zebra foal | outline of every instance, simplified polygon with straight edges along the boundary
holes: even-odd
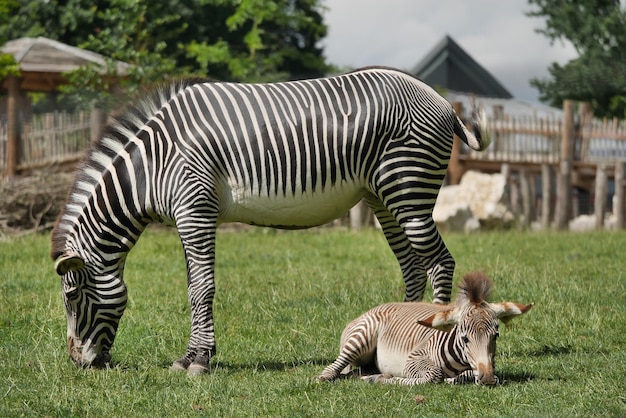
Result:
[[[507,322],[516,316],[526,313],[533,305],[524,305],[510,302],[492,303],[485,302],[492,287],[491,281],[482,273],[470,273],[465,276],[460,286],[460,293],[454,304],[445,306],[418,302],[390,303],[375,307],[349,323],[342,333],[339,357],[324,370],[317,380],[322,381],[333,380],[341,376],[341,371],[352,366],[379,371],[363,378],[373,382],[411,385],[444,381],[454,384],[472,382],[482,385],[494,385],[499,382],[494,370],[494,361],[498,331],[498,319]],[[345,374],[351,376],[354,372]]]
[[[60,279],[67,318],[68,353],[77,365],[103,365],[111,360],[110,350],[127,302],[127,291],[123,278],[126,257],[148,224],[158,222],[176,226],[187,262],[188,297],[191,308],[191,332],[186,352],[172,367],[192,375],[209,371],[209,361],[216,351],[213,316],[215,245],[216,228],[223,223],[234,222],[288,229],[315,227],[339,217],[363,197],[377,216],[390,247],[398,261],[406,285],[405,300],[421,300],[429,275],[437,303],[449,302],[454,261],[437,230],[431,213],[447,168],[454,134],[475,150],[483,150],[490,144],[483,113],[478,113],[472,123],[473,134],[461,122],[448,102],[425,84],[404,72],[386,68],[368,68],[333,77],[271,84],[217,83],[191,79],[154,92],[120,112],[97,140],[79,168],[67,202],[52,233],[51,256]]]

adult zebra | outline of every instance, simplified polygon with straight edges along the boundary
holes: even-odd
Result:
[[[461,123],[448,102],[422,82],[401,71],[384,68],[366,68],[339,76],[301,81],[257,85],[187,81],[156,92],[125,110],[108,126],[88,154],[79,171],[65,207],[52,234],[52,255],[57,273],[62,276],[62,292],[68,320],[68,350],[76,364],[98,366],[110,361],[110,349],[127,301],[127,291],[122,278],[126,257],[148,223],[159,222],[176,225],[186,257],[191,318],[191,335],[185,355],[172,366],[193,375],[209,370],[209,361],[215,350],[213,315],[215,234],[219,223],[238,222],[282,228],[303,228],[319,225],[338,217],[364,197],[380,221],[384,234],[401,267],[406,286],[405,300],[421,300],[429,272],[436,302],[445,303],[450,299],[454,262],[430,217],[449,159],[454,132],[473,149],[483,150],[489,143],[482,114],[473,121],[474,136]]]

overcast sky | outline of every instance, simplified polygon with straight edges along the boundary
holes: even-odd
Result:
[[[463,49],[488,71],[517,98],[537,102],[538,92],[528,84],[531,78],[547,76],[550,63],[555,62],[564,63],[577,56],[571,45],[557,42],[552,46],[546,37],[533,31],[543,26],[542,19],[526,17],[525,12],[531,9],[526,0],[321,0],[327,8],[324,16],[328,29],[328,34],[323,43],[328,61],[338,66],[357,67],[371,65],[384,65],[410,70],[448,33]]]

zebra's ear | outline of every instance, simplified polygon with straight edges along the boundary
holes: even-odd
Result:
[[[55,262],[55,270],[57,274],[61,276],[65,274],[70,271],[76,271],[82,269],[84,266],[84,260],[78,256],[74,254],[62,254]]]
[[[532,303],[527,305],[519,304],[511,302],[503,302],[501,303],[491,303],[490,306],[496,313],[496,317],[506,324],[507,323],[514,318],[527,312],[531,309],[534,304]]]
[[[418,321],[419,324],[427,327],[436,329],[442,331],[449,332],[458,322],[458,318],[453,308],[445,311],[436,313],[427,318],[423,320]]]

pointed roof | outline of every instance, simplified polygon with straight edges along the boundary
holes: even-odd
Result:
[[[45,37],[21,38],[10,41],[0,48],[0,52],[12,55],[18,64],[22,76],[21,89],[27,90],[50,91],[63,81],[62,73],[77,69],[88,64],[95,64],[102,65],[106,72],[107,62],[106,57],[100,54],[68,45]],[[132,65],[119,61],[114,61],[117,78],[127,75]]]
[[[459,92],[470,93],[480,96],[502,98],[512,98],[511,93],[496,80],[494,76],[479,64],[456,43],[450,36],[446,35],[414,68],[411,72],[429,85]]]

